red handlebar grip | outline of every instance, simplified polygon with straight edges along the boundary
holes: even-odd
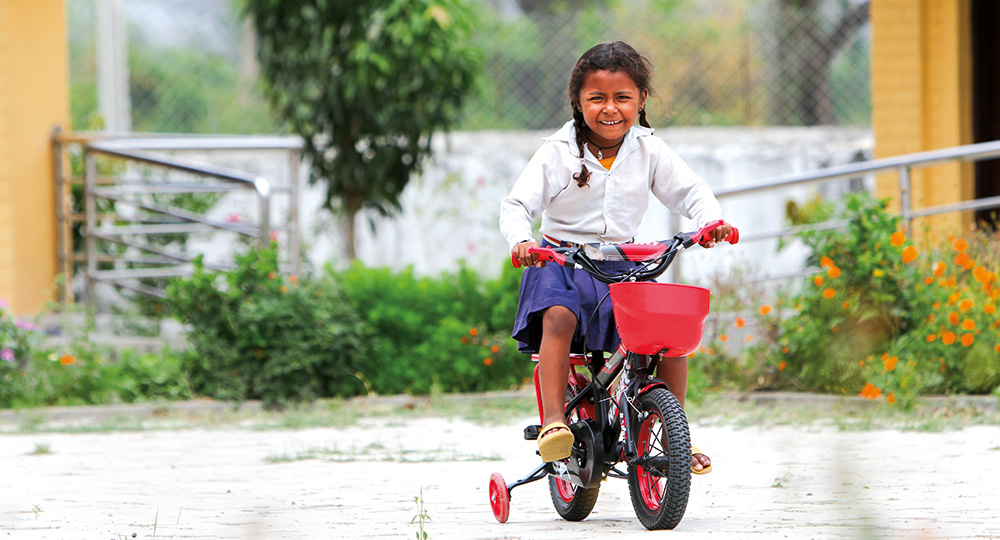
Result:
[[[737,244],[739,240],[739,232],[736,227],[732,227],[731,232],[723,239],[731,244]]]
[[[514,253],[512,253],[511,256],[511,262],[512,266],[516,269],[518,269],[522,267],[520,260],[518,259]]]

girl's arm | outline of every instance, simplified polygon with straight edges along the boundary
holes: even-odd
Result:
[[[653,172],[651,190],[660,202],[673,212],[693,220],[699,228],[712,221],[722,219],[722,208],[708,184],[693,171],[665,142],[659,149],[659,157]],[[714,241],[718,242],[727,235],[731,228],[728,224],[712,232]]]
[[[531,158],[507,197],[501,201],[499,223],[500,229],[512,251],[519,243],[533,241],[532,229],[533,221],[537,218],[552,199],[561,190],[555,177],[559,175],[553,173],[554,165],[559,162],[552,153],[559,151],[555,144],[549,143],[542,146]]]

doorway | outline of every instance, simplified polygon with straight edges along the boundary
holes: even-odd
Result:
[[[1000,3],[995,0],[971,0],[972,58],[972,120],[974,143],[1000,140],[1000,34],[997,30],[1000,26]],[[1000,196],[1000,158],[975,162],[975,198]],[[977,211],[975,217],[977,222],[986,222],[997,228],[1000,209],[995,208]]]

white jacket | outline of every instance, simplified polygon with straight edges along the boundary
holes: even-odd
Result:
[[[572,120],[548,138],[531,159],[500,207],[500,229],[512,250],[517,243],[532,239],[532,222],[541,213],[541,232],[555,239],[577,243],[626,242],[633,239],[648,205],[650,191],[671,211],[693,220],[699,227],[722,217],[721,207],[707,184],[661,139],[653,135],[652,129],[634,125],[627,134],[609,171],[605,169],[586,146],[581,158],[575,140],[575,129]],[[591,173],[589,183],[581,189],[573,178],[583,163]]]

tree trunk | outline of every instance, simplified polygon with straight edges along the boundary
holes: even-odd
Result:
[[[349,261],[353,261],[357,258],[356,243],[356,229],[355,225],[357,215],[360,210],[360,196],[354,192],[346,194],[346,200],[344,234],[347,253]]]

